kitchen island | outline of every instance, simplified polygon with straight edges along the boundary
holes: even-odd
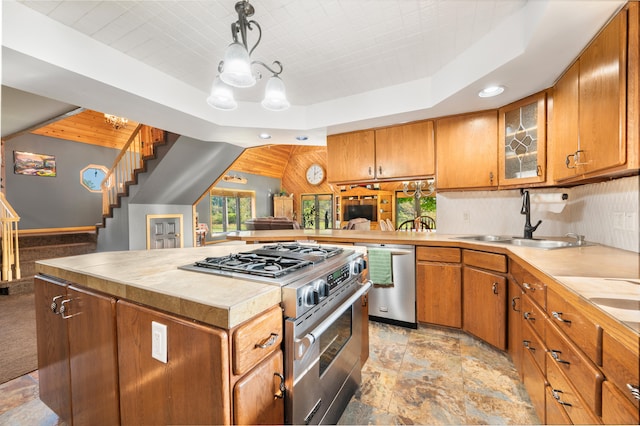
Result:
[[[497,274],[508,278],[510,303],[502,294],[504,310],[511,304],[508,321],[499,325],[509,336],[508,348],[542,419],[550,423],[562,420],[615,422],[637,414],[637,400],[628,397],[626,385],[637,386],[640,315],[639,254],[598,245],[552,250],[546,250],[464,240],[455,235],[421,232],[279,230],[239,232],[229,238],[250,243],[278,241],[313,241],[329,244],[367,242],[413,245],[427,257],[429,249],[450,249],[458,253],[460,267],[484,270],[485,266],[471,263],[478,254],[502,257],[505,267]],[[191,326],[208,336],[206,348],[216,345],[217,363],[224,367],[211,375],[200,375],[201,385],[214,379],[222,390],[219,411],[225,414],[214,421],[222,423],[240,422],[236,416],[242,404],[235,403],[231,390],[244,376],[233,372],[230,362],[234,356],[232,341],[236,331],[247,324],[256,328],[280,301],[280,288],[263,284],[178,270],[177,267],[208,256],[216,256],[248,249],[245,245],[222,245],[196,248],[103,253],[42,261],[37,264],[39,276],[107,296],[111,303],[128,304],[131,328],[135,330],[136,318],[165,322],[175,319],[187,331]],[[523,338],[533,327],[521,311],[530,305],[539,315],[546,327],[533,333],[545,349],[538,354],[560,354],[552,347],[559,338],[569,347],[563,353],[576,352],[573,370],[579,371],[578,361],[586,366],[589,386],[582,391],[583,376],[574,377],[572,372],[557,372],[556,359],[538,361],[532,357],[529,340]],[[123,348],[149,341],[144,350],[151,352],[151,330],[142,330],[124,345],[118,341],[128,329],[128,324],[118,324],[114,345]],[[560,414],[552,404],[557,399],[546,382],[566,386],[565,397],[575,398],[573,409],[561,406]],[[167,372],[161,363],[135,379],[141,381]],[[455,303],[462,304],[471,283],[465,281]],[[260,359],[259,364],[270,362],[282,353],[279,349]],[[171,422],[172,418],[148,417],[160,422]],[[417,266],[428,267],[430,262],[418,259]],[[418,299],[418,309],[431,301]],[[120,379],[119,388],[114,390],[116,397],[124,387]],[[429,286],[428,282],[417,282],[418,286]],[[117,373],[117,359],[113,366]],[[188,342],[197,345],[197,339]]]

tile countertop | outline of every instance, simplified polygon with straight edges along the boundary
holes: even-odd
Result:
[[[505,244],[463,240],[458,238],[464,235],[439,234],[435,232],[380,231],[328,230],[281,230],[279,231],[244,231],[235,233],[228,238],[247,241],[267,241],[280,239],[297,240],[303,239],[324,242],[339,241],[406,244],[413,244],[419,246],[451,246],[474,249],[485,248],[504,253],[511,253],[593,304],[618,322],[625,325],[637,334],[640,334],[640,278],[640,254],[597,244],[580,247],[565,248],[549,250],[516,246]],[[536,235],[537,239],[545,237]]]

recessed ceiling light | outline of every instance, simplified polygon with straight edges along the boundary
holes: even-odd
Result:
[[[260,135],[259,133],[259,138],[264,139],[270,139],[271,137],[271,135],[267,133],[261,133]]]
[[[483,98],[496,96],[504,92],[505,88],[504,86],[490,86],[478,92],[478,96]]]
[[[297,135],[296,140],[300,141],[304,141],[308,140],[308,137],[303,135],[302,136],[298,136]]]

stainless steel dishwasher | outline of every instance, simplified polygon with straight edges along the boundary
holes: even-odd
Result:
[[[417,328],[416,309],[415,247],[410,245],[375,244],[354,244],[360,246],[365,246],[368,250],[372,249],[390,251],[391,277],[392,284],[383,285],[374,283],[368,295],[369,309],[369,316],[371,320],[393,324],[411,328]],[[371,263],[376,261],[376,257],[369,255],[369,269],[376,266]]]

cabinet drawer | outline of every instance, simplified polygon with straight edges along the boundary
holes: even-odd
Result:
[[[510,261],[510,272],[513,277],[523,288],[526,294],[527,294],[536,301],[536,303],[544,309],[546,309],[546,285],[535,277],[519,264],[513,261]]]
[[[506,256],[499,254],[470,250],[464,250],[463,253],[464,264],[467,265],[498,272],[507,272],[507,263]]]
[[[531,299],[528,294],[525,294],[522,299],[522,307],[523,323],[530,325],[532,329],[536,332],[538,337],[543,340],[545,339],[546,315]]]
[[[635,346],[635,350],[631,350],[613,338],[606,330],[603,334],[603,347],[602,368],[607,380],[616,386],[629,400],[636,408],[636,415],[639,408],[640,410],[640,401],[631,394],[629,386],[637,388],[640,384],[639,373],[640,369],[639,350],[639,346]]]
[[[547,289],[547,313],[555,325],[560,329],[597,365],[601,365],[602,347],[602,328],[595,324],[581,313],[578,308],[567,301],[551,289]]]
[[[457,248],[429,247],[418,247],[416,253],[416,259],[419,261],[428,261],[441,262],[460,263],[461,261],[461,249]]]
[[[570,418],[567,413],[562,406],[555,400],[553,390],[550,386],[547,386],[545,398],[546,400],[545,408],[546,406],[546,416],[544,424],[551,425],[569,425],[573,424]]]
[[[522,344],[525,352],[529,352],[535,361],[538,367],[542,371],[546,371],[545,361],[546,363],[546,348],[541,338],[533,330],[532,326],[525,322],[522,326]]]
[[[264,314],[252,319],[240,326],[234,331],[232,337],[233,363],[233,373],[236,375],[241,375],[245,373],[272,352],[280,348],[282,340],[282,312],[279,306],[275,306]]]
[[[601,423],[599,419],[591,410],[588,403],[583,400],[573,386],[570,385],[569,381],[564,375],[548,352],[546,364],[547,366],[546,376],[552,391],[551,399],[548,403],[554,403],[562,407],[574,424],[597,424]]]
[[[602,421],[606,424],[640,424],[640,417],[638,408],[631,403],[627,398],[614,384],[607,380],[603,382],[602,393]]]
[[[599,369],[577,348],[553,325],[549,324],[546,330],[546,342],[550,357],[552,361],[565,375],[571,382],[576,389],[578,389],[582,397],[598,416],[601,412],[601,384],[603,380],[603,376]]]

